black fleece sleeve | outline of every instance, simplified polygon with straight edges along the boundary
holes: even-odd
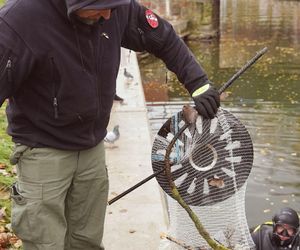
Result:
[[[152,27],[148,22],[146,16],[147,8],[139,4],[134,0],[132,0],[129,10],[129,21],[122,40],[122,46],[135,51],[141,51],[145,50],[163,60],[169,70],[170,70],[176,74],[180,82],[184,84],[185,88],[191,93],[198,88],[204,85],[208,79],[206,74],[191,52],[179,36],[175,32],[171,24],[154,13],[158,22],[158,27]]]
[[[25,44],[7,24],[0,18],[0,107],[6,99],[13,96],[19,89],[22,84],[28,76],[33,65],[33,56],[31,52]]]

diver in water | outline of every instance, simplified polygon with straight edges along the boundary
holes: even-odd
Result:
[[[283,208],[273,216],[272,222],[263,224],[259,226],[253,231],[252,236],[254,242],[257,250],[273,250],[271,249],[280,250],[288,249],[295,250],[300,250],[300,244],[299,217],[296,211],[287,207]]]

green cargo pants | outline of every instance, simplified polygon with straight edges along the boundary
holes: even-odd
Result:
[[[32,148],[22,145],[17,145],[11,157],[11,161],[17,164],[17,170],[18,180],[12,188],[12,228],[16,234],[23,242],[23,250],[95,250],[104,249],[102,242],[103,231],[108,192],[108,179],[105,161],[104,145],[102,141],[100,144],[91,149],[79,151],[67,151],[48,148]]]

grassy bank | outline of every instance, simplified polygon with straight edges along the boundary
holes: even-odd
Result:
[[[15,172],[13,168],[10,164],[9,159],[13,146],[11,139],[11,137],[7,135],[6,131],[7,125],[7,121],[5,113],[5,105],[4,103],[0,110],[0,250],[9,249],[21,249],[21,243],[11,232],[10,220],[11,216],[11,205],[9,197],[9,189],[11,185],[15,180]],[[5,2],[5,0],[0,0],[0,8]]]
[[[13,142],[11,141],[11,137],[6,133],[7,123],[7,121],[5,113],[5,105],[3,105],[0,109],[0,191],[7,191],[9,186],[14,182],[14,172],[13,168],[10,164],[9,159],[13,146]]]
[[[11,139],[11,137],[7,135],[6,131],[7,125],[7,121],[5,113],[5,103],[0,109],[0,249],[18,249],[21,243],[14,236],[11,231],[11,226],[10,222],[11,214],[11,205],[9,197],[9,192],[11,184],[15,181],[15,171],[13,166],[9,163],[9,159],[13,146]]]

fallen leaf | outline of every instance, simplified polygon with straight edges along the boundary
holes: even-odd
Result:
[[[222,94],[221,92],[220,99],[221,101],[225,101],[228,96],[229,98],[229,92],[223,92]]]
[[[16,248],[20,248],[22,246],[22,242],[19,238],[16,243],[12,245]]]
[[[264,149],[260,149],[260,153],[263,155],[267,155],[267,151]]]
[[[6,247],[9,243],[9,241],[12,236],[12,234],[10,233],[0,233],[0,247]]]
[[[2,174],[4,176],[9,176],[9,174],[5,169],[1,169],[0,167],[0,174]]]
[[[9,243],[12,245],[14,245],[18,243],[19,240],[20,242],[20,239],[16,236],[14,235],[13,234],[9,240]]]
[[[6,211],[5,213],[6,208],[4,207],[3,206],[0,210],[0,220],[2,220],[6,215]]]
[[[209,180],[208,184],[211,186],[215,187],[222,188],[226,185],[225,184],[222,178],[211,178],[213,179]]]

